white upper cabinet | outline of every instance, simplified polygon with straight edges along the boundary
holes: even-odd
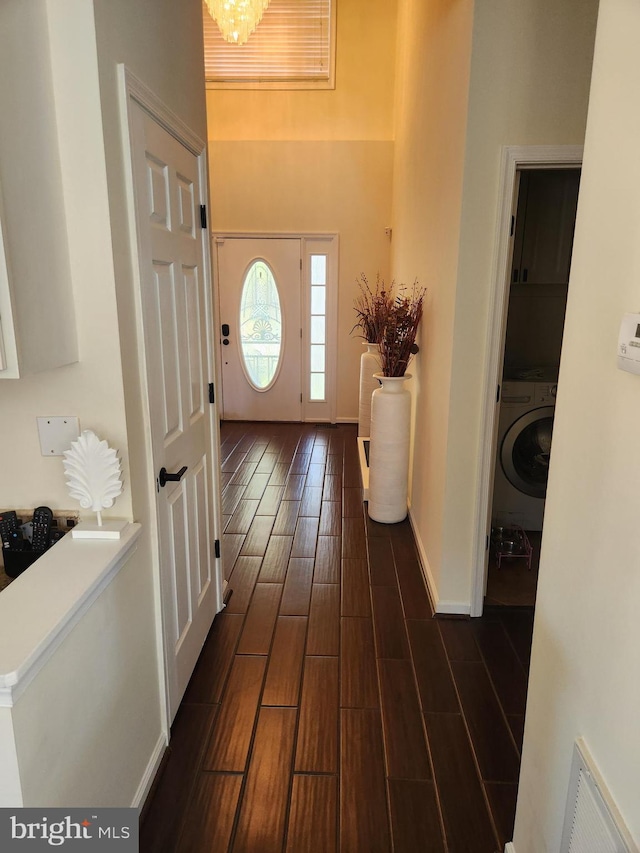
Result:
[[[573,241],[580,175],[580,169],[526,170],[521,173],[515,236],[512,276],[512,284],[533,285],[564,284],[568,282]]]
[[[0,376],[7,376],[13,378],[18,376],[18,363],[9,280],[10,281],[3,227],[2,203],[0,198]]]
[[[0,4],[0,27],[3,35],[0,61],[0,378],[16,378],[76,362],[78,355],[65,202],[60,159],[59,133],[47,23],[46,4],[41,0],[27,3],[12,1]],[[66,127],[64,133],[74,133],[74,127]]]
[[[15,379],[33,373],[54,368],[77,361],[77,349],[74,312],[69,283],[67,277],[62,288],[57,287],[59,279],[52,270],[52,275],[34,279],[26,277],[21,281],[16,278],[12,265],[5,206],[2,199],[2,188],[0,185],[0,379]],[[33,253],[39,250],[34,242]]]

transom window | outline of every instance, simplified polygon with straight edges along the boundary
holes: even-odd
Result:
[[[225,41],[203,1],[205,76],[208,88],[333,88],[335,59],[335,0],[271,0],[261,21],[245,45],[232,44]]]

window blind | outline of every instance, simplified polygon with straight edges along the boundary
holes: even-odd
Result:
[[[334,0],[271,0],[258,27],[245,45],[231,44],[225,41],[203,2],[205,77],[208,83],[266,83],[289,82],[301,84],[331,84],[333,77],[332,16]]]

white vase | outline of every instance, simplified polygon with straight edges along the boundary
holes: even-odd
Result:
[[[374,374],[380,371],[380,362],[377,344],[365,343],[367,350],[361,355],[360,368],[360,382],[358,428],[358,437],[370,437],[371,410],[372,392],[379,387],[378,380],[374,378]]]
[[[399,377],[387,377],[379,373],[374,376],[383,384],[372,395],[369,478],[368,515],[375,521],[385,523],[398,523],[407,516],[407,503],[411,407],[411,394],[404,386],[405,380],[411,378],[409,374]]]

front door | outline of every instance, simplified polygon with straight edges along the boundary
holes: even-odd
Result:
[[[228,420],[275,421],[302,421],[302,335],[301,312],[301,240],[297,238],[229,238],[216,238],[218,280],[222,379],[223,417]]]
[[[216,493],[212,413],[208,392],[209,370],[209,278],[206,261],[207,237],[201,226],[199,211],[204,198],[202,153],[197,157],[133,101],[130,112],[134,185],[136,201],[142,315],[144,332],[152,454],[156,478],[156,504],[160,558],[161,590],[169,714],[173,719],[217,610],[222,606],[214,547],[216,537],[214,499]]]

